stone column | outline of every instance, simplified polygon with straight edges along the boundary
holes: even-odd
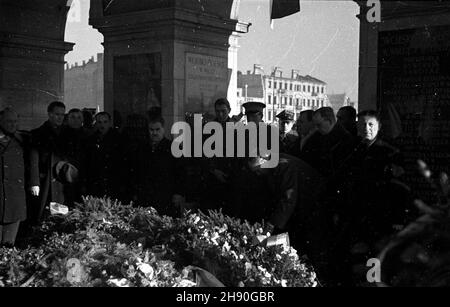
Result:
[[[131,1],[127,7],[115,6],[106,7],[101,1],[93,1],[90,16],[90,24],[104,35],[105,59],[105,110],[120,115],[124,121],[129,114],[144,114],[153,106],[161,106],[169,128],[174,121],[184,120],[186,112],[201,113],[212,113],[214,100],[221,97],[228,97],[234,106],[236,100],[237,52],[237,33],[246,33],[249,25],[230,18],[233,1],[214,0],[203,3],[190,1],[164,1],[159,4],[144,3]]]
[[[360,21],[360,34],[359,83],[358,107],[359,111],[373,109],[377,109],[377,87],[378,77],[377,73],[378,57],[378,23],[369,23],[366,16],[368,9],[365,3],[360,3],[360,14],[357,16]]]

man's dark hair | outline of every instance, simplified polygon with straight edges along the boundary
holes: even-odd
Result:
[[[379,123],[380,121],[380,116],[378,112],[374,110],[365,110],[358,113],[357,117],[359,118],[364,117],[368,117],[375,118]]]
[[[94,120],[93,115],[89,110],[85,109],[82,112],[83,116],[83,120],[85,128],[86,127],[91,127],[93,123]]]
[[[336,117],[334,113],[334,110],[330,107],[322,107],[314,112],[314,116],[318,114],[320,114],[322,118],[329,121],[334,124],[335,122],[336,124]]]
[[[225,105],[230,112],[231,108],[230,104],[228,100],[224,98],[221,98],[219,99],[215,102],[215,108],[219,107],[217,106]]]
[[[55,108],[63,108],[65,109],[66,107],[64,103],[59,101],[55,101],[51,102],[48,106],[47,111],[49,113],[53,112]]]
[[[83,114],[81,110],[77,108],[73,108],[75,109],[71,109],[68,113],[68,115],[72,114],[73,113],[79,113]]]
[[[157,123],[159,122],[163,126],[165,125],[165,121],[162,115],[162,111],[161,107],[152,107],[148,112],[148,122],[149,124],[153,123]]]
[[[306,117],[308,121],[309,122],[313,120],[314,112],[313,110],[307,110],[300,112],[300,116],[302,116],[302,114],[306,114]]]
[[[107,112],[100,112],[96,114],[95,117],[96,122],[98,119],[98,117],[103,116],[107,116],[110,121],[112,119],[111,115]]]
[[[345,106],[339,109],[341,110],[338,111],[344,111],[349,116],[350,120],[355,121],[357,116],[357,113],[355,108],[351,106]]]

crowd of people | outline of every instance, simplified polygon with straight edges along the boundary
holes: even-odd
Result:
[[[353,107],[343,107],[336,115],[330,107],[303,111],[295,122],[293,113],[284,111],[278,115],[280,136],[280,159],[276,168],[265,168],[268,158],[264,156],[197,158],[175,158],[171,151],[171,141],[166,135],[166,124],[159,108],[152,108],[147,115],[136,119],[143,121],[143,132],[129,127],[119,129],[114,125],[112,116],[106,112],[98,112],[94,118],[79,109],[66,110],[64,103],[56,101],[49,104],[47,121],[40,127],[30,132],[18,131],[18,114],[9,107],[0,112],[0,140],[2,192],[0,207],[0,244],[13,246],[20,226],[39,225],[49,214],[48,206],[52,203],[63,204],[71,208],[82,201],[82,196],[108,197],[142,206],[152,206],[164,215],[179,216],[185,210],[221,210],[226,214],[253,222],[264,222],[264,228],[273,234],[288,232],[293,246],[309,256],[324,284],[332,286],[353,285],[366,278],[357,267],[376,256],[386,239],[404,226],[411,219],[409,192],[400,179],[403,174],[401,153],[380,138],[381,123],[376,111],[362,111],[358,115]],[[230,117],[230,104],[225,98],[215,102],[216,120],[225,128],[226,123],[241,120],[241,116]],[[246,121],[258,124],[263,122],[264,104],[255,102],[244,103]]]

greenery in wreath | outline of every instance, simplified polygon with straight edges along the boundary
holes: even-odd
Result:
[[[259,224],[252,225],[214,211],[207,213],[187,213],[181,218],[173,218],[159,215],[154,208],[142,208],[129,205],[123,205],[116,201],[87,197],[82,204],[65,216],[52,216],[40,227],[35,229],[17,249],[0,248],[0,286],[13,287],[21,286],[42,287],[48,286],[57,287],[75,286],[92,287],[118,286],[123,287],[187,287],[196,285],[258,287],[268,286],[309,287],[317,285],[316,275],[311,267],[306,264],[292,247],[280,246],[265,247],[257,243],[256,236],[263,235],[263,227]]]

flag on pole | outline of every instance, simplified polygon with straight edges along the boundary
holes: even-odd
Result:
[[[272,25],[274,19],[278,19],[300,12],[300,0],[271,0],[271,23]]]

